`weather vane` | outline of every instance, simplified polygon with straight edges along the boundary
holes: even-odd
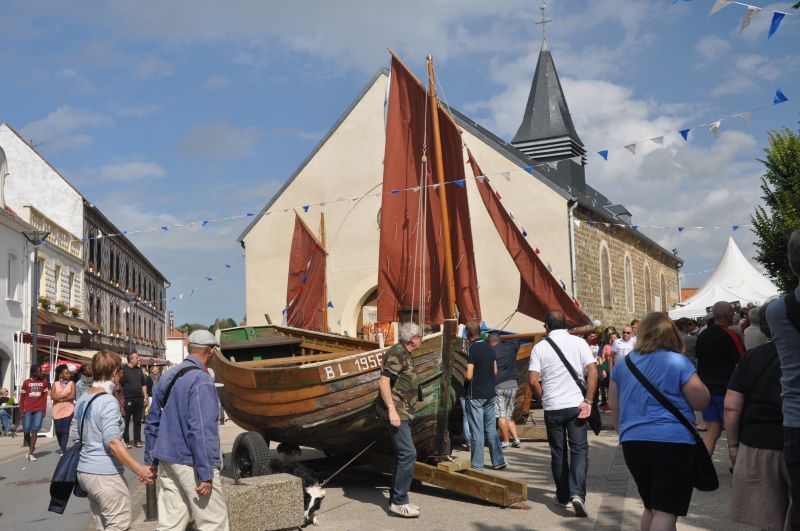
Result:
[[[547,6],[545,2],[542,2],[539,8],[541,12],[542,16],[541,21],[535,23],[538,25],[541,25],[542,27],[543,40],[546,40],[545,25],[553,20],[546,19],[545,12]]]

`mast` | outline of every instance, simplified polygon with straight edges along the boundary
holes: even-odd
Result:
[[[323,304],[323,332],[327,334],[329,330],[328,325],[328,303],[327,290],[327,282],[325,282]],[[324,212],[320,212],[320,239],[322,246],[322,251],[327,255],[325,228]]]
[[[448,313],[445,318],[454,319],[456,315],[455,279],[452,255],[451,238],[445,181],[441,136],[439,124],[439,104],[436,92],[435,76],[432,56],[427,56],[427,65],[429,80],[429,89],[434,148],[435,172],[439,189],[438,191],[441,205],[445,267],[448,302]]]

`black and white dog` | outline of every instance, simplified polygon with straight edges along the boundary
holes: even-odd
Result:
[[[301,479],[304,493],[304,526],[309,524],[320,525],[315,513],[320,509],[322,501],[326,495],[326,491],[321,487],[317,478],[313,471],[299,462],[293,462],[285,463],[273,458],[271,465],[271,473],[285,473],[293,475]]]

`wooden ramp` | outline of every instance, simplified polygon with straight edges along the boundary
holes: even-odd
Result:
[[[420,462],[416,463],[413,477],[418,480],[461,494],[492,503],[504,507],[509,507],[515,504],[527,502],[527,484],[487,472],[472,469],[469,461],[463,460],[442,462],[437,465],[432,465]],[[368,462],[381,469],[390,472],[392,468],[392,457],[376,454],[371,454],[368,458]]]

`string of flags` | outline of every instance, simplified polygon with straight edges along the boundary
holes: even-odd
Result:
[[[719,137],[720,133],[720,128],[723,121],[733,118],[742,118],[748,125],[752,125],[752,114],[790,100],[779,87],[775,92],[771,105],[764,105],[744,112],[740,112],[721,117],[713,121],[682,129],[677,132],[684,140],[688,142],[690,132],[696,128],[707,128],[715,137]],[[634,142],[600,150],[599,149],[596,153],[607,162],[609,159],[609,152],[611,149],[624,148],[632,154],[636,155],[638,146],[644,143],[651,142],[657,145],[663,145],[665,136],[676,133],[670,132],[653,137],[639,140]]]
[[[718,225],[698,226],[655,225],[628,224],[622,223],[615,223],[600,221],[575,219],[574,223],[577,228],[583,223],[592,228],[598,225],[609,227],[620,227],[627,228],[633,231],[637,231],[640,229],[658,229],[673,230],[678,233],[682,233],[686,231],[709,230],[719,231],[722,230],[728,230],[735,232],[742,228],[752,228],[753,224],[743,224],[722,226]]]
[[[768,40],[775,34],[786,15],[795,16],[795,14],[757,6],[733,0],[715,0],[715,1],[709,13],[709,16],[713,15],[732,4],[746,8],[745,14],[739,25],[739,33],[747,28],[758,14],[763,11],[772,13],[772,17],[768,34]],[[673,0],[673,6],[680,0]],[[687,3],[693,0],[682,0]]]
[[[172,302],[186,298],[192,297],[209,288],[209,285],[215,282],[226,275],[228,273],[237,265],[242,262],[244,258],[244,253],[229,262],[224,263],[224,268],[217,273],[209,276],[204,276],[201,285],[197,285],[193,288],[187,289],[180,293],[171,297],[160,300],[165,303],[168,300]]]

